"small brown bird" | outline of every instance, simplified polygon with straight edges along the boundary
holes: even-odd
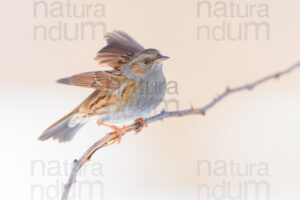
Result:
[[[60,79],[56,82],[65,84],[90,88],[95,88],[94,92],[70,113],[55,123],[43,132],[39,139],[44,140],[51,138],[56,139],[60,142],[70,141],[79,129],[92,118],[96,118],[99,125],[103,125],[111,128],[116,131],[119,136],[115,141],[119,141],[123,133],[121,129],[114,124],[127,122],[134,119],[136,123],[140,121],[141,127],[137,132],[141,130],[146,124],[143,117],[154,109],[160,104],[164,97],[166,89],[166,83],[164,75],[162,71],[162,61],[169,58],[161,55],[159,51],[155,49],[145,49],[127,34],[121,31],[115,31],[106,35],[107,45],[98,52],[95,59],[101,65],[113,67],[111,71],[97,71],[78,74],[67,78]]]

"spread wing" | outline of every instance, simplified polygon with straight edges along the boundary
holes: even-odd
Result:
[[[115,70],[111,71],[103,71],[87,72],[75,75],[70,77],[64,78],[57,80],[58,83],[66,84],[71,85],[84,87],[97,89],[98,90],[105,90],[109,91],[118,89],[125,82],[127,78],[125,75],[122,75],[121,71]]]
[[[95,59],[100,65],[109,66],[113,68],[119,68],[125,64],[137,53],[144,50],[144,48],[132,38],[128,35],[125,33],[121,31],[114,31],[114,32],[106,34],[107,46],[98,51],[97,55]]]

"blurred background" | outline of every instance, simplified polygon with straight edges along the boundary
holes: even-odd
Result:
[[[166,101],[172,101],[167,108],[162,104],[153,114],[164,108],[172,110],[203,106],[223,91],[226,87],[243,85],[269,74],[284,69],[300,60],[299,0],[278,1],[264,0],[207,1],[193,0],[181,1],[95,0],[35,1],[4,1],[1,7],[1,37],[0,100],[1,114],[0,149],[2,162],[0,166],[1,196],[6,199],[60,199],[63,185],[68,178],[73,160],[80,157],[93,143],[110,131],[91,122],[82,129],[71,142],[62,144],[52,140],[41,142],[36,139],[48,126],[69,112],[91,93],[90,89],[55,84],[55,80],[78,73],[103,69],[93,59],[97,51],[105,45],[104,33],[114,30],[124,30],[146,48],[156,48],[171,58],[164,63],[164,73],[170,83]],[[121,143],[98,151],[79,176],[70,194],[70,199],[209,199],[299,199],[300,173],[299,148],[300,134],[299,118],[300,112],[300,69],[277,80],[267,82],[250,92],[246,91],[227,98],[208,112],[206,116],[188,116],[181,118],[172,118],[151,124],[138,135],[129,134],[123,138]]]

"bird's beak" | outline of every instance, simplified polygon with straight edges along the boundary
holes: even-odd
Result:
[[[159,54],[158,56],[154,61],[154,63],[157,63],[165,60],[169,58],[168,56],[163,56]]]

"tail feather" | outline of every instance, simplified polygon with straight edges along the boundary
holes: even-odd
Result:
[[[52,125],[42,133],[42,134],[38,139],[43,141],[48,139],[51,138],[56,139],[60,142],[66,142],[71,140],[79,129],[85,124],[83,123],[79,123],[75,124],[70,127],[70,122],[75,114],[72,112],[67,115]]]

